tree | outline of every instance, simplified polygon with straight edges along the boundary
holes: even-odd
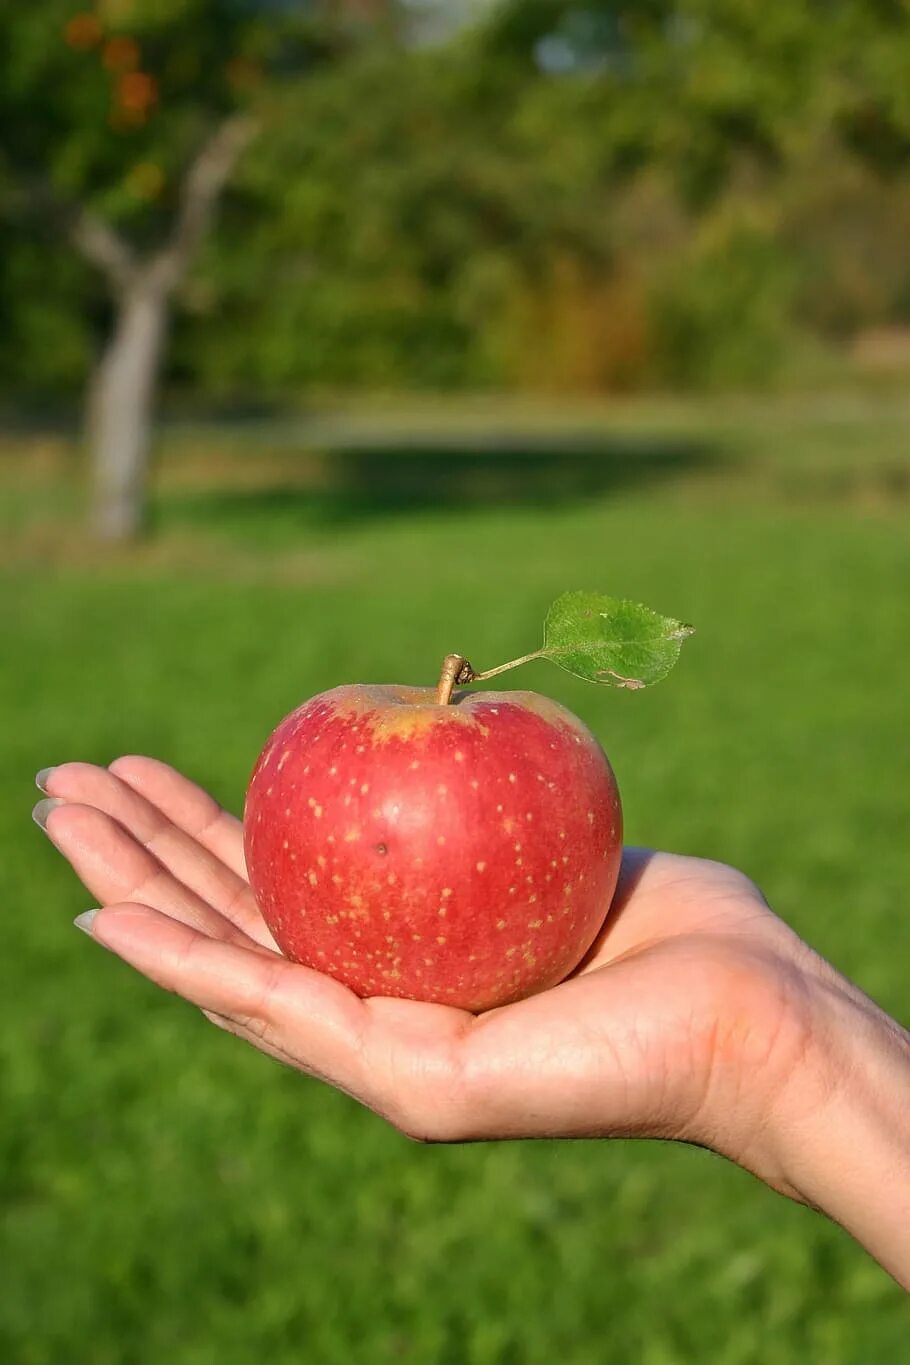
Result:
[[[154,399],[175,298],[213,224],[216,209],[241,154],[268,119],[276,85],[334,60],[358,44],[364,33],[392,22],[393,5],[359,0],[321,0],[292,4],[277,0],[98,0],[92,5],[64,0],[42,0],[41,6],[0,10],[0,182],[7,214],[64,239],[98,274],[106,295],[108,327],[88,388],[87,425],[93,472],[92,522],[97,535],[115,541],[135,536],[145,517],[148,459]]]
[[[910,153],[907,0],[801,0],[771,8],[759,0],[96,0],[48,0],[0,11],[0,384],[53,392],[73,383],[85,353],[86,318],[103,340],[92,382],[97,526],[119,536],[139,523],[151,408],[158,373],[210,395],[287,396],[306,386],[517,386],[607,389],[635,383],[747,383],[773,372],[791,339],[843,344],[861,327],[910,319],[910,285],[905,252]],[[50,231],[79,249],[47,251]],[[240,156],[259,128],[254,154]]]

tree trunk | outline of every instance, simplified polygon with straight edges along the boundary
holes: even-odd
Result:
[[[89,398],[89,436],[93,476],[92,523],[96,536],[109,541],[124,541],[135,537],[143,527],[147,511],[147,483],[153,407],[169,310],[169,291],[156,281],[139,279],[121,294],[113,333],[93,376]]]

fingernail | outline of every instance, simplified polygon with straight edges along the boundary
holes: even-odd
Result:
[[[51,812],[64,803],[62,800],[54,798],[45,798],[37,803],[32,811],[32,817],[34,821],[41,829],[46,831],[48,819]]]
[[[47,782],[55,770],[54,766],[40,769],[35,778],[35,784],[38,789],[46,794],[47,791]]]
[[[92,924],[98,912],[98,909],[91,909],[81,913],[75,918],[73,922],[75,926],[88,935],[92,936]]]

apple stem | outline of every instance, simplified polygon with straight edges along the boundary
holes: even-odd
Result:
[[[508,662],[482,672],[472,672],[472,677],[467,681],[483,681],[498,674],[544,656],[544,652],[541,648],[530,653]]]
[[[456,654],[449,654],[444,659],[437,687],[436,702],[441,705],[446,705],[450,703],[453,690],[456,684],[462,684],[472,681],[476,675],[471,665],[463,656]]]
[[[528,662],[544,656],[544,649],[539,649],[521,657],[482,672],[476,672],[473,667],[462,655],[450,654],[445,657],[437,687],[436,702],[442,706],[450,703],[453,690],[456,685],[462,686],[477,681],[482,681]]]

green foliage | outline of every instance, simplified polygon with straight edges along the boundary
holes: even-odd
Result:
[[[498,380],[507,364],[497,343],[498,320],[519,292],[545,273],[553,251],[561,246],[575,255],[598,260],[606,251],[591,220],[591,196],[598,192],[592,169],[566,170],[544,124],[501,119],[500,101],[507,92],[478,62],[472,43],[461,48],[414,53],[370,53],[346,66],[344,81],[330,71],[287,96],[273,135],[246,167],[242,189],[261,207],[252,230],[253,251],[245,229],[226,241],[207,275],[217,292],[207,306],[215,327],[202,320],[187,344],[211,354],[224,387],[251,380],[253,387],[308,382],[357,382],[379,387],[401,381],[433,387]],[[278,180],[283,184],[282,213],[269,212],[269,199]]]
[[[794,270],[777,242],[773,214],[766,208],[727,202],[703,218],[679,255],[675,255],[655,282],[652,300],[657,340],[655,371],[673,385],[701,384],[717,388],[768,384],[778,372],[782,357],[787,355],[795,325],[792,300]]]
[[[165,4],[144,0],[88,6],[81,12],[68,0],[52,0],[23,12],[4,8],[0,33],[0,119],[19,134],[4,145],[4,164],[14,184],[40,187],[90,204],[143,238],[153,240],[174,205],[182,170],[213,122],[246,98],[246,83],[238,77],[237,61],[253,62],[252,54],[270,34],[269,26],[248,7],[233,0],[178,0]]]
[[[910,278],[904,246],[910,226],[910,103],[907,93],[910,33],[902,0],[803,0],[770,9],[756,0],[520,0],[476,8],[473,24],[418,43],[412,37],[415,9],[392,1],[258,5],[251,0],[85,0],[50,0],[0,12],[0,128],[16,131],[0,140],[0,229],[8,268],[0,330],[5,390],[74,386],[107,316],[89,271],[49,261],[64,252],[49,208],[25,213],[33,193],[90,204],[142,248],[159,241],[174,213],[186,165],[215,121],[234,109],[253,108],[263,128],[224,210],[224,233],[211,244],[185,294],[168,373],[172,388],[243,397],[292,395],[307,387],[500,388],[607,391],[654,383],[713,387],[766,385],[809,347],[846,347],[865,329],[910,323]],[[39,250],[56,287],[40,290]]]
[[[383,500],[382,453],[371,502],[300,487],[313,452],[292,448],[278,484],[265,478],[288,431],[207,436],[220,458],[203,478],[192,442],[166,450],[157,495],[158,542],[130,558],[57,560],[67,525],[45,520],[61,480],[2,485],[0,601],[7,665],[0,672],[0,878],[7,944],[0,958],[1,1357],[18,1365],[251,1365],[553,1365],[690,1365],[790,1365],[799,1360],[852,1365],[901,1359],[906,1342],[906,1298],[842,1231],[703,1151],[657,1143],[508,1143],[425,1149],[404,1140],[345,1098],[246,1049],[81,937],[69,923],[90,901],[28,818],[35,770],[58,761],[144,750],[179,764],[237,810],[254,758],[273,723],[306,696],[346,680],[431,682],[452,640],[467,640],[479,659],[517,656],[537,629],[540,606],[567,582],[599,578],[698,622],[697,643],[669,684],[624,700],[541,663],[509,678],[550,693],[583,718],[606,745],[623,790],[629,839],[732,861],[756,877],[779,914],[906,1024],[910,794],[907,778],[905,661],[910,650],[907,408],[903,397],[891,404],[737,402],[610,411],[607,430],[635,451],[636,479],[607,445],[601,491],[534,509],[514,484],[481,507],[442,499],[418,513]],[[684,453],[693,442],[735,457],[728,478],[693,478]],[[656,478],[649,457],[673,436],[677,457]],[[876,468],[894,473],[894,499],[868,481]],[[10,563],[22,524],[46,517]],[[453,464],[454,424],[441,457]]]
[[[52,0],[24,10],[5,7],[0,15],[0,124],[17,130],[15,138],[4,139],[2,166],[13,188],[44,188],[100,210],[139,242],[156,241],[174,209],[187,163],[217,121],[237,109],[260,108],[281,83],[334,59],[353,42],[340,10],[324,0],[307,0],[297,5],[263,5],[251,0],[97,0],[81,8],[71,0]]]
[[[254,249],[240,236],[210,263],[211,300],[186,334],[186,344],[220,388],[292,389],[301,384],[610,390],[649,383],[735,387],[767,384],[812,342],[842,345],[858,328],[907,320],[905,185],[895,168],[886,184],[881,159],[849,133],[870,101],[890,90],[888,140],[900,137],[904,87],[887,53],[910,53],[910,34],[887,5],[880,10],[845,0],[823,22],[811,0],[772,14],[746,0],[695,0],[679,6],[519,2],[494,8],[488,25],[428,50],[377,52],[292,94],[265,154],[250,166],[250,192],[263,207]],[[269,185],[282,182],[282,213],[267,213]],[[879,253],[874,244],[884,230],[894,245]]]
[[[284,86],[337,61],[360,45],[363,28],[383,38],[397,11],[393,0],[377,4],[367,26],[357,18],[358,7],[326,0],[306,0],[300,4],[262,4],[252,0],[95,0],[80,6],[71,0],[48,0],[37,7],[0,7],[0,128],[10,135],[0,138],[0,229],[11,238],[6,287],[15,296],[0,325],[0,347],[15,361],[5,383],[27,389],[84,376],[94,337],[108,326],[108,310],[97,308],[98,286],[88,267],[62,273],[62,294],[48,298],[33,282],[36,230],[45,258],[72,251],[66,233],[75,216],[86,209],[116,230],[128,245],[142,254],[164,244],[179,207],[188,171],[204,143],[230,114],[250,110],[266,128],[271,102]],[[60,359],[47,363],[47,336],[61,349]]]
[[[7,398],[13,393],[57,406],[82,385],[91,361],[91,323],[105,315],[100,288],[96,288],[79,259],[66,249],[49,250],[48,240],[38,240],[2,218],[0,214],[0,397]]]
[[[616,687],[637,690],[664,678],[677,661],[682,643],[693,632],[693,628],[678,621],[663,617],[644,605],[591,592],[576,591],[563,594],[551,605],[545,621],[544,644],[540,654],[576,676],[591,681]]]

